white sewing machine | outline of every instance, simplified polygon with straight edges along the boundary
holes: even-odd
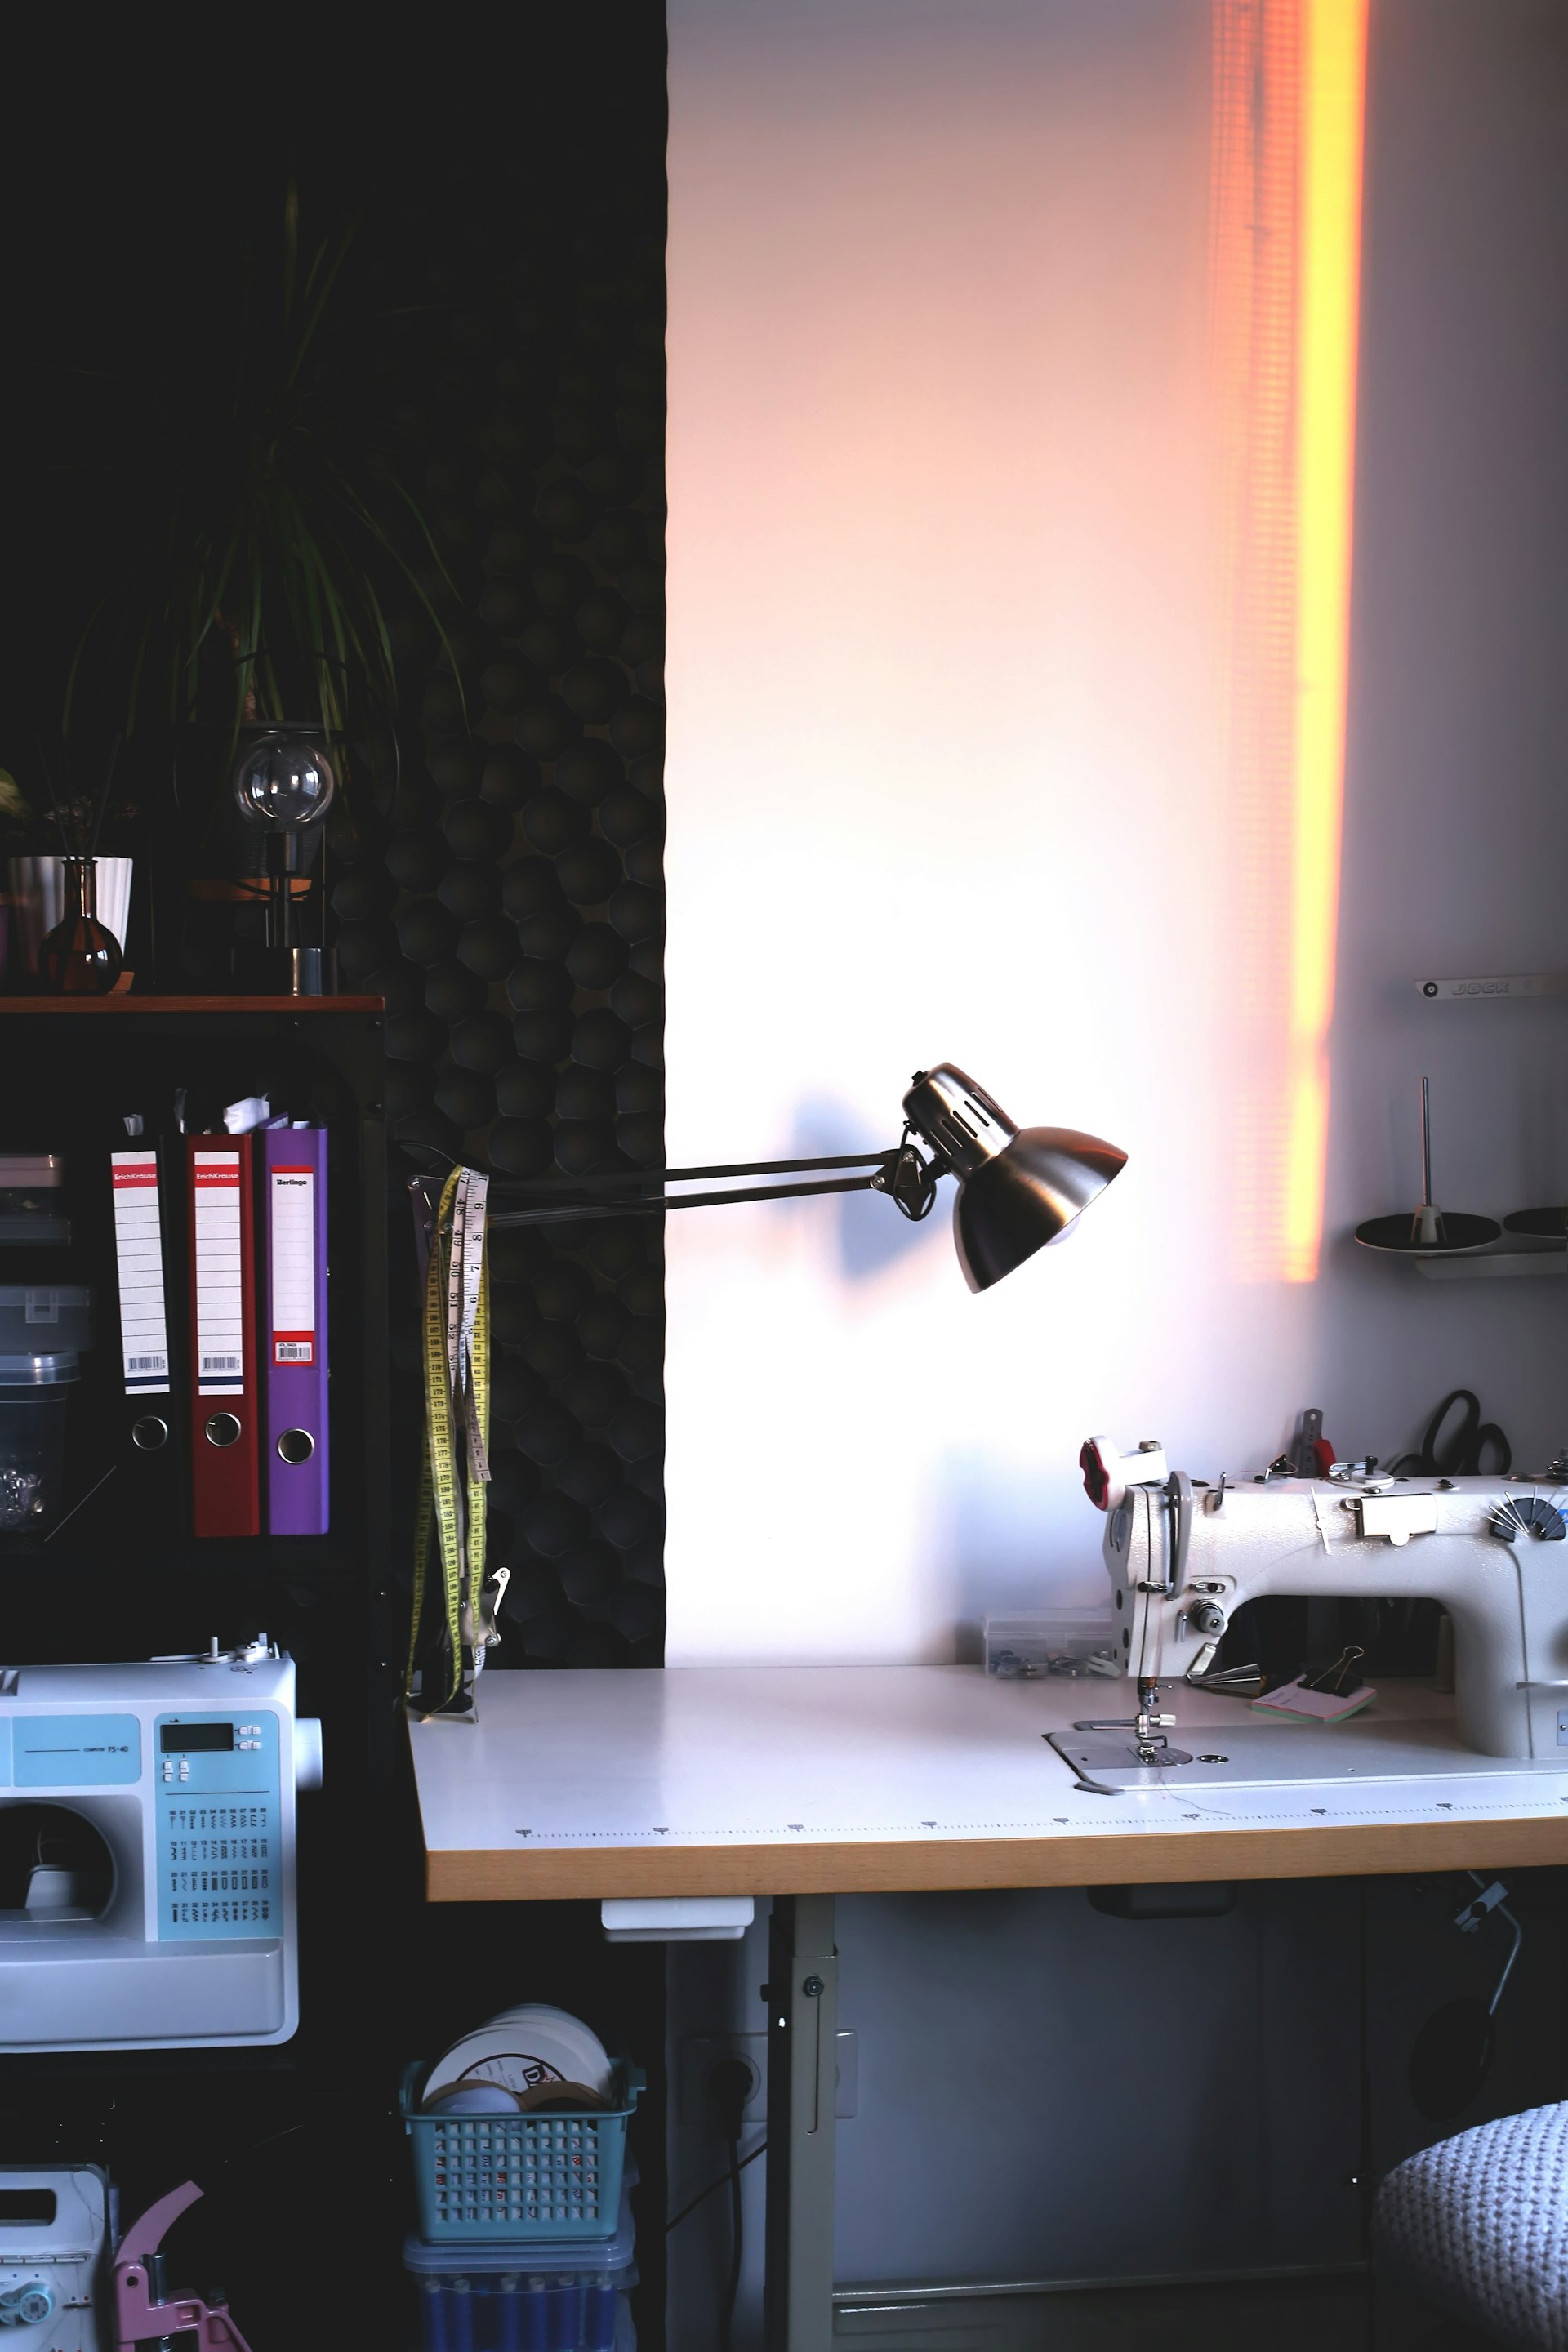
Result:
[[[1103,1554],[1111,1584],[1118,1647],[1138,1691],[1138,1713],[1124,1726],[1097,1724],[1081,1729],[1121,1730],[1124,1759],[1152,1767],[1177,1760],[1162,1734],[1174,1719],[1157,1713],[1161,1685],[1226,1689],[1211,1677],[1219,1642],[1237,1607],[1266,1595],[1427,1599],[1440,1602],[1454,1622],[1457,1727],[1465,1744],[1484,1756],[1563,1764],[1568,1751],[1568,1479],[1557,1476],[1399,1477],[1356,1475],[1359,1465],[1338,1465],[1327,1479],[1279,1475],[1216,1486],[1169,1469],[1163,1449],[1152,1444],[1124,1456],[1108,1437],[1095,1437],[1080,1456],[1089,1497],[1107,1514]]]
[[[0,1668],[0,1834],[22,1901],[0,1909],[0,2052],[194,2047],[285,2042],[298,2030],[295,1895],[295,1790],[321,1784],[320,1723],[296,1717],[294,1663],[262,1638],[238,1649],[134,1664]]]

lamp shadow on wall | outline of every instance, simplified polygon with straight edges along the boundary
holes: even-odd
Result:
[[[1041,1530],[1062,1523],[1059,1509],[1053,1509],[1061,1475],[1056,1465],[1026,1471],[993,1454],[966,1452],[951,1456],[944,1465],[941,1485],[942,1508],[949,1524],[944,1550],[943,1589],[954,1627],[953,1662],[965,1665],[984,1663],[984,1619],[1013,1611],[1103,1609],[1109,1590],[1098,1544],[1104,1522],[1088,1509],[1082,1513],[1079,1547],[1066,1559]]]
[[[939,1195],[935,1209],[918,1224],[900,1215],[886,1197],[868,1192],[844,1194],[830,1203],[818,1200],[779,1203],[779,1214],[808,1214],[818,1221],[832,1213],[836,1263],[845,1281],[853,1286],[865,1285],[930,1247],[935,1236],[950,1247],[951,1192]],[[846,1105],[826,1095],[803,1097],[792,1118],[789,1151],[793,1158],[826,1157],[881,1149],[889,1139],[867,1141],[864,1122]]]

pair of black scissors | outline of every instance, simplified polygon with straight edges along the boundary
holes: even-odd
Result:
[[[1486,1475],[1505,1475],[1511,1467],[1511,1446],[1500,1426],[1482,1422],[1479,1399],[1474,1392],[1462,1389],[1450,1392],[1439,1404],[1427,1425],[1417,1453],[1405,1456],[1393,1466],[1394,1474],[1450,1476],[1482,1475],[1482,1454],[1489,1451],[1494,1457],[1483,1465]],[[1445,1425],[1455,1407],[1460,1408],[1459,1418],[1445,1433]]]

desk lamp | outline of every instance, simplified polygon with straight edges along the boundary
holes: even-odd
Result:
[[[695,1207],[870,1190],[887,1194],[910,1221],[923,1220],[934,1204],[939,1181],[951,1173],[957,1181],[952,1228],[960,1265],[972,1291],[986,1289],[1062,1234],[1123,1168],[1126,1155],[1113,1145],[1073,1129],[1018,1126],[958,1066],[945,1063],[917,1074],[903,1099],[905,1131],[897,1148],[873,1154],[609,1173],[565,1180],[496,1181],[491,1189],[493,1227],[597,1219]],[[799,1179],[729,1190],[667,1193],[666,1185],[748,1177]]]
[[[266,832],[267,871],[269,878],[264,978],[268,986],[283,993],[317,996],[324,992],[324,947],[305,945],[300,938],[293,892],[294,877],[304,870],[300,839],[323,821],[334,798],[336,780],[321,730],[304,726],[276,726],[247,734],[231,775],[231,791],[242,819]]]
[[[489,1180],[483,1225],[496,1228],[595,1220],[703,1206],[868,1191],[885,1192],[911,1222],[930,1214],[942,1176],[956,1178],[953,1232],[960,1264],[971,1290],[984,1290],[1063,1234],[1125,1165],[1125,1154],[1113,1145],[1071,1129],[1020,1128],[957,1066],[944,1063],[916,1074],[903,1099],[904,1132],[898,1146],[880,1153],[611,1173],[541,1181]],[[468,1351],[469,1302],[483,1297],[482,1275],[468,1290],[468,1244],[444,1266],[440,1224],[450,1180],[411,1178],[426,1304],[426,1462],[407,1689],[412,1694],[422,1616],[426,1551],[433,1525],[439,1519],[450,1684],[444,1706],[472,1706],[471,1681],[498,1636],[496,1621],[508,1571],[489,1580],[489,1607],[482,1603],[483,1552],[471,1573],[466,1530],[472,1514],[482,1514],[489,1425],[485,1382],[474,1383],[474,1360]],[[787,1180],[716,1191],[668,1192],[668,1185],[753,1177]],[[438,1485],[434,1469],[438,1441],[445,1468]],[[464,1335],[454,1344],[454,1313]]]

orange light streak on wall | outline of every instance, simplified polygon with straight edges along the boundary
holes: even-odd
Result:
[[[1308,0],[1304,21],[1297,373],[1298,566],[1289,1133],[1283,1271],[1289,1280],[1314,1279],[1321,1238],[1330,1088],[1328,1042],[1332,1013],[1341,845],[1354,493],[1354,439],[1367,0]]]
[[[1238,1271],[1256,1279],[1313,1280],[1321,1250],[1330,1095],[1329,1037],[1333,1008],[1353,512],[1354,422],[1367,0],[1215,0],[1211,263],[1213,357],[1219,427],[1225,702],[1237,900],[1236,981],[1247,1032],[1239,1082],[1236,1232]]]

